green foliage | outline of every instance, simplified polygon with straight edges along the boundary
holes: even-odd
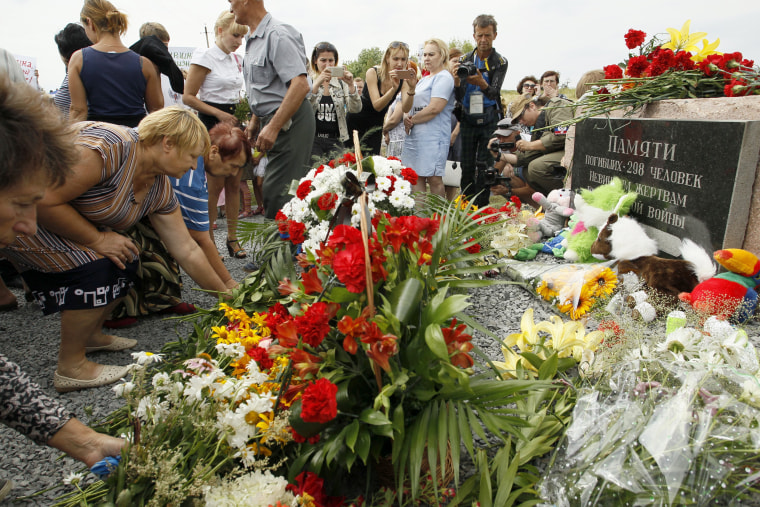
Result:
[[[463,53],[467,54],[475,49],[475,47],[472,40],[466,39],[461,39],[453,38],[449,40],[448,45],[449,49],[456,48],[460,49]]]
[[[251,115],[250,106],[247,97],[243,96],[236,106],[235,110],[234,115],[238,120],[241,124],[249,121]]]
[[[349,71],[356,77],[365,78],[367,69],[380,64],[382,60],[383,52],[379,47],[372,47],[361,50],[356,60],[350,60],[344,61],[344,64]]]

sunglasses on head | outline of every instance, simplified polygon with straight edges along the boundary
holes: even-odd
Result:
[[[399,47],[402,47],[408,50],[410,48],[409,47],[406,43],[398,41],[394,41],[388,46],[391,48],[395,49]]]

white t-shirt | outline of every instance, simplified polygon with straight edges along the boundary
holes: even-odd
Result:
[[[182,99],[182,95],[176,92],[172,89],[169,77],[164,74],[160,74],[161,82],[161,86],[164,99],[164,107],[168,107],[178,105],[185,107]]]
[[[222,51],[216,44],[210,48],[197,48],[193,54],[191,64],[195,64],[210,70],[199,90],[198,98],[205,102],[224,104],[237,103],[240,99],[240,95],[243,85],[243,78],[242,71],[243,59],[234,53],[228,54]]]

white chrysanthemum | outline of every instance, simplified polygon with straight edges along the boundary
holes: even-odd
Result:
[[[245,348],[242,344],[238,343],[227,344],[223,343],[218,343],[215,347],[218,353],[223,356],[229,357],[235,360],[242,358],[246,353]]]
[[[136,352],[131,354],[136,363],[141,366],[146,366],[155,363],[160,363],[163,359],[163,355],[159,354],[155,354],[150,352],[142,351],[144,352]]]
[[[255,471],[249,474],[225,481],[221,485],[206,488],[204,492],[204,502],[207,507],[231,507],[276,505],[279,501],[280,505],[293,505],[296,500],[293,494],[286,490],[288,483],[284,478],[274,476],[268,471]]]
[[[387,198],[387,194],[383,191],[376,191],[369,194],[369,198],[370,202],[375,203],[379,203],[385,201]]]
[[[120,383],[111,388],[115,393],[117,397],[122,397],[126,394],[128,394],[134,390],[135,384],[130,381],[125,381],[127,382]]]
[[[307,201],[297,198],[293,201],[291,201],[291,206],[292,216],[288,217],[295,221],[302,222],[312,217],[312,212]]]
[[[216,426],[219,431],[220,438],[226,440],[231,447],[237,449],[245,447],[254,434],[255,426],[249,425],[244,418],[246,414],[242,414],[225,409],[217,414],[217,421]]]
[[[396,180],[394,192],[400,192],[406,195],[411,194],[412,190],[411,184],[406,180],[400,178]]]
[[[262,384],[268,380],[268,374],[261,371],[259,366],[256,361],[250,361],[246,367],[246,374],[244,378],[253,382],[257,384]]]
[[[389,190],[392,186],[392,182],[389,178],[385,177],[380,177],[376,179],[376,186],[377,188],[376,192],[381,191],[381,192],[385,192]]]

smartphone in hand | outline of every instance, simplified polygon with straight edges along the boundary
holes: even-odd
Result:
[[[413,69],[405,69],[403,70],[397,70],[396,72],[396,76],[400,79],[411,79],[417,76]]]
[[[344,74],[344,67],[342,66],[335,66],[333,67],[328,67],[327,70],[329,70],[332,78],[343,78]]]

